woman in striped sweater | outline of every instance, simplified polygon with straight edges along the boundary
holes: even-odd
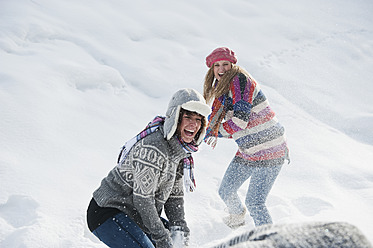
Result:
[[[265,96],[257,83],[248,72],[236,64],[237,58],[233,51],[225,47],[219,47],[206,57],[206,65],[210,68],[206,75],[204,85],[204,96],[207,102],[212,102],[212,112],[210,116],[205,138],[206,143],[215,148],[218,138],[230,138],[235,140],[238,146],[238,150],[226,171],[219,189],[219,195],[227,206],[229,215],[222,220],[230,227],[235,228],[245,224],[246,209],[238,197],[237,191],[245,181],[251,177],[246,197],[245,204],[253,219],[256,226],[273,223],[265,203],[268,195],[279,173],[284,162],[288,157],[288,150],[283,127],[278,121]]]

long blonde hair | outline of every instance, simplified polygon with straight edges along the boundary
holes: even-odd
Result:
[[[208,103],[215,99],[216,98],[218,98],[223,95],[228,93],[230,85],[230,83],[233,79],[234,77],[240,73],[242,73],[251,78],[251,77],[248,72],[238,65],[232,64],[232,68],[224,74],[221,78],[219,82],[215,87],[214,82],[214,65],[212,65],[206,74],[205,78],[204,85],[203,95],[207,103]]]

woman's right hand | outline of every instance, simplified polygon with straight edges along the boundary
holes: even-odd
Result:
[[[212,148],[216,148],[215,147],[217,143],[217,138],[215,137],[210,136],[210,137],[205,138],[205,140],[206,144],[210,145]]]
[[[173,246],[171,238],[168,237],[168,238],[156,241],[155,240],[156,248],[171,248],[175,247]]]

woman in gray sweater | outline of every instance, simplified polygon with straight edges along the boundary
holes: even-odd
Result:
[[[193,191],[195,187],[193,171],[193,160],[191,153],[196,152],[205,135],[206,118],[210,113],[210,107],[206,104],[202,95],[193,89],[181,89],[175,93],[169,103],[165,117],[158,116],[141,132],[125,144],[118,159],[118,163],[101,182],[100,188],[95,190],[87,211],[87,220],[89,229],[103,242],[110,247],[128,247],[165,248],[172,247],[177,235],[182,236],[183,242],[186,246],[189,238],[189,229],[185,220],[184,211],[184,197],[183,180],[187,191]],[[168,220],[160,217],[163,209]]]

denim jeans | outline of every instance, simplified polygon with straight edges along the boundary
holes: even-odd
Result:
[[[154,246],[150,239],[140,228],[137,224],[130,219],[127,215],[123,213],[119,213],[106,221],[93,231],[93,234],[96,236],[104,243],[108,246],[114,248],[118,247],[135,248],[154,248]]]
[[[248,190],[246,195],[245,204],[256,226],[272,223],[272,219],[265,204],[268,195],[282,167],[283,164],[265,167],[260,167],[250,166],[244,163],[240,163],[233,159],[226,171],[221,183],[219,190],[219,195],[225,203],[230,214],[240,214],[244,211],[244,207],[237,193],[242,184],[251,177]]]

